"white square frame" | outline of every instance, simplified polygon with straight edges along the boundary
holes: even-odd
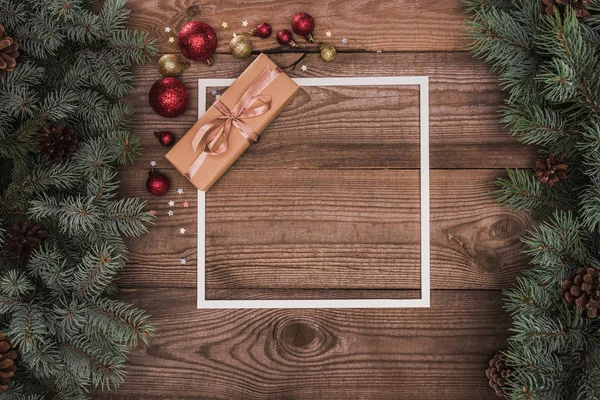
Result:
[[[389,76],[387,77],[351,77],[329,78],[295,78],[294,80],[300,87],[318,86],[419,86],[420,98],[420,187],[421,279],[421,298],[417,299],[311,299],[295,300],[291,299],[281,300],[206,300],[205,279],[205,243],[206,207],[205,192],[198,190],[197,265],[197,309],[226,309],[237,308],[242,309],[281,308],[430,308],[430,193],[429,152],[429,89],[427,76]],[[212,87],[222,87],[231,85],[235,79],[198,79],[198,111],[200,116],[206,109],[206,89]]]

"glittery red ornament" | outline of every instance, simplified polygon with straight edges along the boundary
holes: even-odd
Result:
[[[190,100],[188,91],[184,84],[179,79],[172,77],[165,77],[155,82],[152,86],[149,93],[149,102],[153,110],[159,115],[169,118],[177,117],[187,110]]]
[[[173,145],[175,141],[175,137],[173,133],[169,131],[155,131],[154,134],[159,141],[161,145],[165,146],[166,147],[171,146]]]
[[[257,36],[263,38],[267,38],[271,35],[272,31],[272,29],[271,25],[265,22],[264,22],[262,23],[261,23],[255,28],[250,31],[252,35]]]
[[[181,52],[188,59],[196,61],[203,61],[209,65],[213,64],[212,57],[217,47],[217,36],[215,30],[209,25],[201,21],[190,21],[181,28],[178,35],[178,45]]]
[[[156,171],[152,170],[149,172],[149,176],[146,182],[147,189],[152,195],[157,196],[161,196],[167,193],[170,185],[168,178],[164,175]]]
[[[300,12],[295,15],[292,19],[292,27],[294,32],[299,35],[304,36],[309,42],[314,43],[314,38],[312,34],[314,27],[314,19],[310,15],[306,13]]]
[[[282,45],[288,45],[292,48],[296,48],[299,46],[293,41],[293,37],[292,34],[289,30],[283,29],[284,30],[280,30],[277,34],[277,41]]]

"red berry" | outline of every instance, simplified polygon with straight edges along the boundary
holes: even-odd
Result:
[[[161,196],[167,193],[169,189],[170,183],[166,176],[158,172],[152,170],[149,172],[149,176],[146,182],[147,189],[152,195],[157,196]]]
[[[282,29],[284,30],[280,30],[277,34],[277,41],[282,45],[288,45],[292,48],[294,48],[298,47],[296,43],[293,41],[293,37],[291,32],[286,29]]]
[[[272,31],[272,29],[271,25],[265,22],[262,23],[261,23],[253,30],[253,34],[259,37],[263,38],[267,38],[271,35]]]
[[[171,146],[173,145],[175,141],[175,137],[173,133],[169,131],[155,131],[154,134],[162,145],[166,147]]]

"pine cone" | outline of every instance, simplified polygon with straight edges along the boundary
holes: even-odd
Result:
[[[8,339],[4,335],[0,330],[0,393],[8,388],[9,381],[13,377],[16,370],[17,369],[15,363],[18,355],[15,349],[13,349]]]
[[[24,263],[29,257],[33,251],[37,249],[47,233],[42,229],[40,225],[27,222],[14,224],[10,232],[7,233],[7,238],[4,247],[5,250],[12,254],[20,265]]]
[[[8,36],[3,26],[0,24],[0,72],[9,72],[14,70],[16,66],[16,61],[20,54],[18,50],[19,49],[19,45],[13,41],[12,37]]]
[[[63,122],[59,122],[53,126],[42,128],[38,134],[37,139],[39,145],[38,148],[38,152],[43,153],[51,160],[58,161],[68,158],[76,149],[78,140],[76,131],[69,125]]]
[[[580,268],[572,275],[564,280],[558,292],[564,297],[566,302],[585,314],[590,318],[595,318],[598,313],[598,309],[600,305],[600,293],[598,272],[593,268]]]
[[[541,12],[550,15],[554,15],[555,11],[555,7],[558,10],[561,16],[564,15],[566,7],[570,5],[574,9],[576,14],[579,19],[586,19],[591,17],[590,12],[585,8],[590,4],[589,0],[542,0],[540,4],[540,8]]]
[[[567,179],[566,171],[568,167],[564,161],[562,156],[555,156],[552,154],[548,154],[546,158],[539,158],[536,163],[537,169],[535,176],[541,183],[552,186],[561,180]]]
[[[485,373],[487,378],[489,379],[489,385],[494,389],[497,396],[501,397],[505,397],[504,389],[507,385],[506,378],[510,375],[510,370],[506,364],[506,357],[504,354],[498,353],[489,361],[489,367],[487,368]]]

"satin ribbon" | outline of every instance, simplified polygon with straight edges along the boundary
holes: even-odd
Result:
[[[258,134],[243,120],[265,114],[271,108],[271,96],[259,94],[282,72],[278,67],[272,71],[267,67],[250,86],[242,96],[239,101],[231,110],[218,99],[213,105],[222,115],[202,126],[195,135],[191,143],[195,153],[203,142],[205,148],[188,169],[185,175],[188,179],[192,178],[204,162],[208,155],[217,155],[226,152],[229,146],[229,134],[234,127],[240,135],[250,142],[258,141]],[[257,101],[261,101],[262,105],[250,108]]]

